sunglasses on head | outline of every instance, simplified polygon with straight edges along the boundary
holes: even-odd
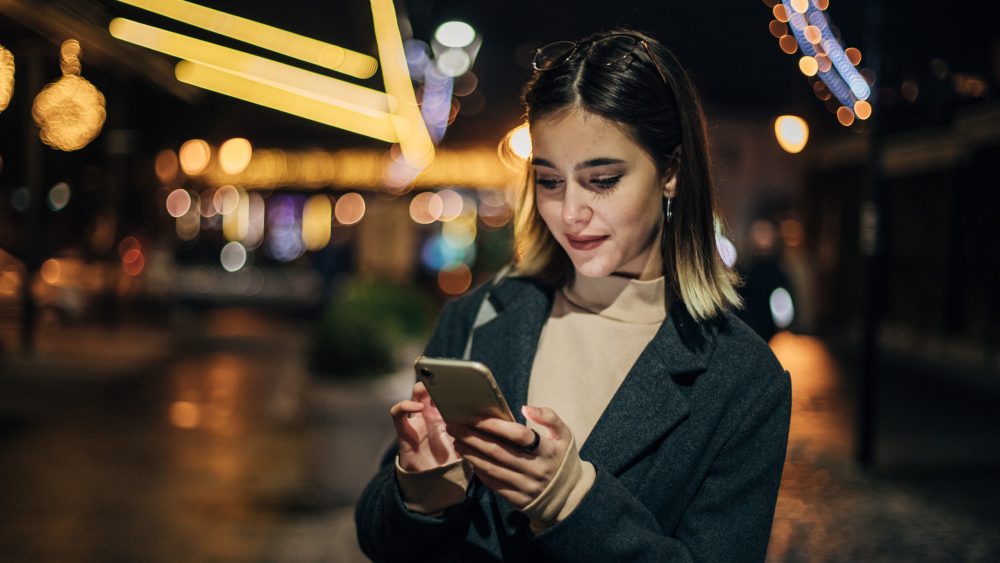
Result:
[[[602,62],[606,67],[623,66],[627,69],[636,58],[636,48],[641,46],[653,64],[664,83],[668,83],[666,75],[656,58],[654,57],[647,41],[641,37],[631,34],[621,33],[606,35],[593,40],[580,42],[572,41],[557,41],[536,49],[532,62],[533,68],[537,71],[545,71],[560,66],[568,61],[585,48],[584,55],[589,60],[597,53],[607,56],[607,48],[617,48],[621,53],[612,55]]]

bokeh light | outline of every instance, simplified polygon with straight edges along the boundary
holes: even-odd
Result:
[[[733,242],[720,233],[716,233],[716,245],[720,256],[724,264],[728,267],[733,267],[737,259],[737,250]]]
[[[787,247],[797,247],[801,245],[805,236],[805,230],[802,222],[796,219],[785,219],[780,223],[779,228],[782,238],[783,244]]]
[[[442,199],[437,193],[429,192],[422,192],[413,197],[410,203],[409,210],[410,216],[413,221],[419,224],[428,224],[432,223],[440,218],[442,214],[444,205]]]
[[[522,160],[526,160],[530,157],[532,150],[532,145],[528,123],[523,123],[512,130],[506,137],[507,144],[511,153],[515,155]]]
[[[143,271],[145,264],[145,257],[140,248],[132,248],[123,254],[121,258],[123,271],[130,276],[138,276]]]
[[[802,56],[799,61],[799,67],[802,73],[808,76],[815,76],[819,69],[817,60],[813,57],[809,56]]]
[[[459,216],[462,211],[464,204],[464,200],[458,192],[450,189],[445,189],[436,193],[442,202],[442,211],[439,220],[443,222],[447,222],[452,220]]]
[[[452,268],[439,271],[438,276],[438,283],[441,290],[448,295],[460,295],[470,288],[472,281],[472,274],[470,268],[464,264],[460,264]]]
[[[852,65],[856,66],[860,63],[862,59],[862,55],[859,49],[851,47],[844,50],[845,55],[847,56]]]
[[[343,225],[352,225],[358,222],[363,218],[366,208],[364,198],[359,194],[355,192],[349,192],[338,199],[335,206],[335,216],[338,222]]]
[[[859,119],[864,120],[868,119],[872,113],[872,106],[868,101],[864,100],[857,100],[854,105],[854,109],[855,113]]]
[[[239,204],[240,193],[233,185],[226,185],[215,191],[213,197],[213,205],[217,213],[224,215],[230,214],[236,211]]]
[[[181,168],[186,175],[199,175],[207,169],[211,158],[211,149],[209,145],[205,140],[199,139],[192,139],[185,142],[181,147],[179,153],[179,160]]]
[[[467,23],[460,21],[449,21],[440,25],[435,32],[434,38],[437,42],[446,47],[455,48],[462,48],[471,44],[475,39],[476,34],[474,29]]]
[[[790,294],[787,289],[778,286],[771,294],[769,300],[770,308],[775,325],[779,329],[785,329],[791,324],[794,318],[794,305]]]
[[[848,126],[852,125],[855,119],[855,115],[851,109],[844,106],[842,106],[837,109],[836,113],[837,117],[839,123],[844,126]]]
[[[49,284],[55,284],[60,280],[62,269],[60,261],[54,258],[50,258],[42,264],[39,270],[39,274],[43,281]]]
[[[223,268],[229,272],[235,272],[241,269],[246,265],[247,257],[247,252],[245,247],[238,241],[232,241],[224,245],[220,253],[220,262]]]
[[[166,149],[159,152],[155,159],[154,168],[156,176],[162,183],[167,184],[173,181],[177,176],[180,170],[178,157],[174,150]]]
[[[307,250],[314,251],[320,250],[328,245],[331,239],[333,215],[333,204],[330,197],[324,194],[318,194],[308,198],[303,208],[302,231],[302,238]]]
[[[218,153],[218,157],[219,165],[226,174],[235,175],[244,171],[251,161],[253,149],[250,141],[244,138],[233,138],[224,142],[220,147]]]
[[[807,122],[799,116],[787,115],[776,117],[774,128],[777,141],[779,145],[784,150],[790,153],[794,154],[802,151],[808,142],[809,130]]]
[[[49,207],[54,211],[60,211],[67,206],[71,198],[71,190],[68,184],[64,182],[59,182],[50,189],[47,196]]]
[[[11,99],[13,93],[15,72],[15,61],[12,53],[4,47],[0,46],[0,112],[7,108]]]
[[[795,53],[798,49],[798,45],[793,35],[783,35],[779,40],[779,46],[781,50],[785,53],[790,55]]]
[[[166,208],[168,213],[171,217],[178,218],[190,212],[192,199],[189,193],[184,189],[180,188],[172,191],[166,198]]]

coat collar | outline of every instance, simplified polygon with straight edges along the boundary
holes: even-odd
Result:
[[[695,322],[681,302],[676,301],[653,339],[642,352],[598,421],[581,451],[581,457],[590,460],[613,474],[619,474],[636,458],[689,415],[689,405],[686,396],[679,387],[682,376],[694,376],[705,370],[716,340],[712,325]],[[508,278],[490,292],[489,298],[498,316],[475,330],[471,357],[490,367],[516,419],[524,423],[520,410],[527,398],[528,382],[539,337],[552,306],[553,292],[526,278]]]

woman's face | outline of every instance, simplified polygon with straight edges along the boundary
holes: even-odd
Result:
[[[661,178],[654,162],[647,152],[611,121],[575,107],[567,112],[541,119],[531,126],[532,160],[536,182],[536,200],[538,211],[554,237],[570,257],[577,271],[586,277],[600,277],[615,273],[639,276],[644,270],[662,221],[662,197],[672,195],[676,180]]]

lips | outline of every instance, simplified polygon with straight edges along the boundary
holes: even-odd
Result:
[[[576,250],[591,250],[597,247],[605,241],[609,236],[575,236],[567,235],[567,240],[571,247]]]

